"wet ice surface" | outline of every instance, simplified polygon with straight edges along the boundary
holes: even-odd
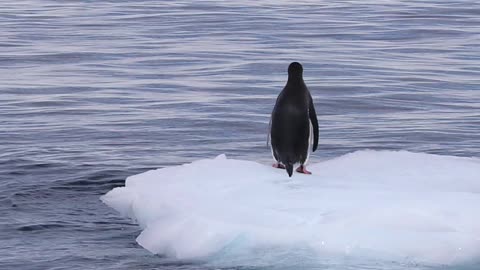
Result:
[[[226,264],[227,258],[236,258],[240,252],[247,265],[273,264],[291,251],[293,262],[312,260],[320,263],[327,258],[364,258],[381,262],[392,261],[403,263],[423,263],[431,265],[459,264],[480,258],[480,216],[477,209],[480,204],[480,159],[443,156],[406,152],[380,151],[360,151],[311,165],[312,175],[296,174],[290,179],[284,171],[250,161],[228,159],[223,155],[216,158],[199,160],[189,164],[150,171],[127,178],[125,187],[117,187],[102,197],[103,201],[123,215],[136,221],[143,230],[137,239],[138,243],[151,252],[179,259],[200,259],[214,264],[219,260]],[[264,258],[257,261],[248,258],[260,251]]]

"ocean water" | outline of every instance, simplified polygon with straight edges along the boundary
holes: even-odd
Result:
[[[100,201],[99,197],[115,187],[124,186],[125,177],[152,169],[181,164],[226,153],[229,157],[256,161],[267,164],[272,161],[266,144],[269,116],[277,95],[285,83],[287,66],[292,61],[300,61],[304,67],[304,78],[314,98],[320,126],[320,148],[311,158],[312,163],[359,150],[401,150],[462,157],[480,157],[480,3],[476,1],[237,1],[43,1],[33,0],[0,4],[0,199],[0,269],[202,269],[211,267],[200,262],[179,260],[149,253],[134,241],[141,230],[134,222],[121,216]],[[431,266],[361,262],[344,265],[327,261],[317,269],[431,269]],[[440,267],[450,269],[477,269],[478,265]],[[236,269],[245,269],[240,261]]]

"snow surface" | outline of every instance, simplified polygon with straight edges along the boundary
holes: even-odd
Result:
[[[143,230],[137,239],[138,243],[151,252],[181,259],[213,259],[228,255],[268,257],[273,250],[285,258],[297,252],[320,258],[342,257],[417,262],[431,264],[451,264],[475,261],[480,258],[480,159],[443,156],[402,151],[359,151],[333,159],[310,165],[313,175],[303,175],[296,173],[290,179],[285,171],[251,161],[227,159],[224,154],[212,159],[199,160],[189,164],[149,171],[126,178],[125,187],[116,188],[101,197],[102,201],[122,214],[134,219]]]

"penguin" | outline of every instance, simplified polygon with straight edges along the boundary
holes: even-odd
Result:
[[[296,171],[299,173],[312,174],[306,168],[306,163],[310,154],[309,147],[314,153],[318,146],[319,128],[316,113],[311,95],[303,79],[303,68],[301,64],[297,62],[292,62],[288,68],[288,79],[286,85],[280,93],[277,99],[271,115],[270,124],[270,143],[272,155],[275,160],[273,167],[278,168],[285,169],[291,178],[293,171],[294,164],[300,164]]]

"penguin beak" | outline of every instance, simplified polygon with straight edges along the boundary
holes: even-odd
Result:
[[[291,177],[293,172],[293,164],[287,164],[285,165],[286,169],[287,173],[288,173],[289,177]]]

